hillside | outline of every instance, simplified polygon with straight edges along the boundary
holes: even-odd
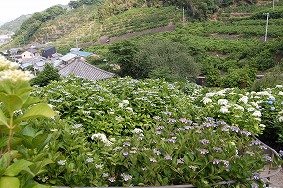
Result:
[[[23,15],[21,16],[16,19],[11,21],[4,24],[0,27],[0,30],[5,30],[14,32],[19,29],[22,23],[32,15]]]
[[[175,31],[169,33],[157,34],[152,34],[145,36],[141,36],[129,39],[129,42],[121,42],[103,46],[93,46],[86,49],[94,52],[100,52],[110,59],[108,65],[103,63],[96,65],[111,71],[111,64],[117,64],[122,65],[126,58],[128,62],[133,62],[131,69],[123,70],[135,78],[139,78],[137,71],[152,71],[142,66],[151,66],[150,62],[155,60],[146,57],[156,55],[152,52],[158,48],[168,50],[163,47],[154,45],[152,41],[164,43],[164,38],[172,42],[165,41],[169,46],[175,43],[182,44],[187,51],[201,67],[201,71],[200,75],[206,77],[206,85],[211,86],[238,87],[243,87],[252,86],[256,78],[256,75],[267,74],[276,67],[282,65],[283,47],[282,31],[283,25],[283,2],[276,2],[273,10],[271,2],[260,3],[262,4],[254,5],[231,6],[226,8],[221,8],[217,14],[213,15],[209,21],[201,21],[187,22],[184,24],[179,24]],[[274,84],[283,84],[282,74],[273,76],[273,81],[269,80],[268,82]],[[268,33],[266,37],[266,42],[264,42],[266,31],[266,12],[270,13],[268,28]],[[124,52],[117,49],[127,49],[128,52],[127,57]],[[117,58],[121,56],[122,61],[111,58],[113,55]],[[153,75],[147,74],[142,77],[150,77]],[[144,60],[139,62],[141,55]],[[163,76],[171,70],[163,74],[158,75]],[[156,58],[162,58],[158,54]]]

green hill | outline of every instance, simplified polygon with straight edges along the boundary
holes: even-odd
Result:
[[[19,29],[22,23],[32,15],[23,15],[21,16],[16,19],[11,21],[4,24],[0,27],[0,30],[5,30],[14,32]]]

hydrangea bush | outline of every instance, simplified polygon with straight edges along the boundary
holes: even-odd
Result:
[[[265,184],[260,180],[259,173],[264,165],[271,162],[278,166],[278,161],[263,154],[264,146],[251,135],[260,135],[267,125],[266,116],[272,112],[272,121],[279,123],[282,109],[282,90],[280,86],[265,92],[269,95],[264,95],[259,92],[248,92],[236,89],[215,89],[211,91],[189,83],[188,85],[170,84],[161,80],[136,80],[129,78],[118,78],[94,82],[87,81],[80,78],[70,77],[58,82],[53,82],[46,87],[36,89],[33,93],[47,100],[61,116],[62,120],[56,119],[52,123],[40,122],[35,122],[35,126],[55,135],[46,148],[51,160],[57,162],[49,165],[49,171],[37,177],[38,181],[54,185],[89,186],[141,186],[187,184],[192,184],[202,187],[210,187],[220,182],[231,180],[236,181],[235,185],[254,185]],[[276,101],[276,106],[267,108],[264,104],[271,105],[269,100]]]
[[[43,188],[48,186],[39,185],[37,182],[33,181],[33,177],[43,172],[46,165],[53,162],[50,159],[46,158],[46,154],[42,150],[45,144],[50,140],[51,136],[40,131],[35,130],[28,122],[29,120],[42,117],[49,118],[56,115],[50,107],[45,103],[40,103],[40,99],[30,96],[30,92],[33,88],[28,83],[32,76],[29,72],[24,72],[18,69],[18,64],[10,62],[0,56],[0,133],[1,131],[0,140],[0,187],[18,188],[23,187],[27,187],[32,188],[41,186]]]
[[[137,127],[141,127],[146,126],[152,123],[152,117],[158,115],[164,111],[178,111],[181,113],[187,113],[187,117],[191,115],[185,110],[181,110],[179,109],[194,108],[188,97],[183,94],[174,84],[169,84],[163,80],[150,80],[140,81],[129,78],[111,79],[95,83],[90,81],[73,77],[71,77],[59,82],[54,82],[41,90],[36,90],[37,95],[44,97],[50,103],[60,112],[61,118],[66,119],[78,124],[84,124],[87,133],[90,134],[98,132],[103,132],[108,135],[131,135],[131,130]]]
[[[267,148],[254,137],[249,132],[227,124],[223,121],[216,121],[212,118],[208,118],[203,123],[199,124],[193,122],[185,118],[174,119],[174,113],[167,113],[160,116],[153,117],[150,129],[145,129],[136,128],[132,130],[132,136],[107,136],[103,133],[96,133],[89,137],[85,137],[85,130],[83,124],[75,124],[57,119],[52,123],[36,122],[37,125],[44,125],[44,131],[51,131],[56,135],[45,149],[52,161],[58,161],[55,163],[49,164],[47,172],[37,176],[37,180],[42,183],[47,183],[55,185],[84,186],[153,186],[160,185],[193,184],[199,187],[210,187],[221,182],[232,181],[234,186],[241,185],[262,185],[266,183],[259,179],[261,170],[267,163],[272,163],[275,168],[280,164],[278,157],[272,158],[268,155],[262,152]]]

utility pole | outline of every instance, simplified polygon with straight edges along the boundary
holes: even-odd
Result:
[[[183,5],[183,25],[185,22],[185,10]]]
[[[25,40],[23,35],[23,43],[25,47]]]
[[[92,39],[92,25],[90,25],[90,41],[93,42]]]
[[[266,31],[264,40],[266,43],[268,32],[268,23],[269,17],[269,13],[264,13],[264,16],[266,14],[267,15],[266,26]]]
[[[275,0],[273,0],[273,8],[274,10],[274,6]]]

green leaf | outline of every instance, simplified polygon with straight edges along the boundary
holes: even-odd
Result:
[[[194,155],[190,152],[187,153],[191,161],[194,161]]]
[[[4,137],[0,138],[0,148],[5,147],[6,147],[7,142],[8,138],[9,137]]]
[[[22,131],[22,134],[26,136],[29,136],[33,138],[35,137],[36,133],[35,129],[30,126],[26,126]]]
[[[3,125],[8,126],[7,119],[7,118],[4,114],[1,108],[0,111],[0,125]]]
[[[21,160],[18,160],[10,166],[7,169],[4,174],[4,175],[11,176],[16,176],[25,168],[31,165],[32,163],[23,159],[19,159]]]
[[[49,118],[55,116],[56,114],[51,108],[48,104],[43,103],[39,103],[33,106],[26,112],[20,117],[13,122],[18,123],[25,120],[30,119],[41,117],[44,117]]]
[[[7,166],[7,163],[9,159],[10,155],[9,153],[5,153],[1,158],[0,161],[0,171],[5,170]],[[2,175],[1,173],[0,175]]]
[[[16,177],[1,177],[0,180],[0,188],[19,188],[20,186],[20,182],[18,178]]]
[[[34,142],[37,147],[35,147],[39,150],[37,151],[41,151],[50,140],[51,140],[52,136],[51,134],[47,135],[48,134],[44,134],[40,135],[36,136],[37,137],[33,139]]]
[[[26,100],[25,102],[24,100],[24,102],[23,108],[29,107],[30,105],[35,104],[40,102],[40,99],[36,97],[29,96]]]
[[[23,102],[21,98],[16,95],[8,94],[0,94],[0,101],[2,101],[9,113],[13,113],[14,111],[19,110],[22,108],[23,104]]]

